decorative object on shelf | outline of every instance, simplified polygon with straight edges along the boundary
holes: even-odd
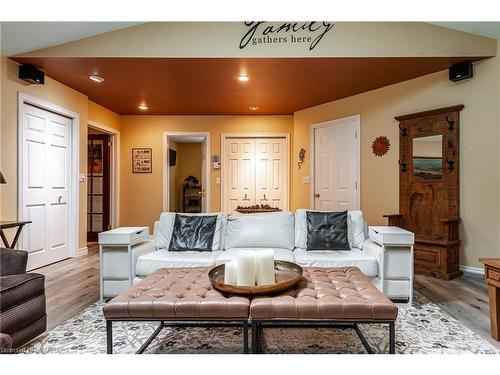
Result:
[[[372,143],[372,152],[377,156],[381,157],[385,155],[386,155],[390,148],[390,143],[389,139],[385,136],[378,136]]]
[[[190,176],[186,177],[183,187],[183,213],[201,213],[202,209],[202,188],[199,184],[199,180],[194,176]]]
[[[396,117],[400,129],[407,129],[400,133],[400,181],[399,205],[401,212],[395,215],[383,215],[389,219],[389,225],[401,227],[415,233],[414,258],[415,273],[446,279],[451,279],[460,275],[459,264],[459,251],[460,247],[459,228],[460,221],[459,212],[459,139],[460,111],[464,108],[463,104],[439,109]],[[407,164],[401,161],[412,161]]]
[[[304,164],[305,160],[305,156],[306,150],[303,148],[302,147],[299,151],[299,155],[298,168],[301,169],[301,166]]]
[[[1,171],[0,172],[0,184],[6,184],[6,181]]]
[[[280,260],[274,260],[274,269],[275,283],[271,285],[237,286],[239,285],[225,284],[225,266],[224,264],[216,266],[209,271],[208,276],[211,283],[214,288],[223,292],[235,294],[250,295],[262,295],[275,293],[293,288],[296,285],[302,280],[303,270],[300,266],[294,263]]]
[[[276,207],[271,207],[270,205],[266,204],[260,204],[262,205],[242,206],[237,206],[236,210],[235,211],[243,214],[252,213],[257,213],[274,212],[278,212],[282,211],[280,208]]]
[[[152,148],[132,148],[132,173],[152,173]]]

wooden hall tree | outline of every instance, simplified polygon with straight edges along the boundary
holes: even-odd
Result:
[[[459,250],[460,246],[459,229],[459,119],[463,104],[439,109],[396,117],[400,130],[400,158],[399,163],[400,173],[399,214],[386,215],[391,226],[400,226],[415,233],[414,260],[415,273],[423,274],[445,279],[451,279],[460,275],[459,264]]]

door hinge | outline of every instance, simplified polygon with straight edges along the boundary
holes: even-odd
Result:
[[[356,129],[355,134],[355,139],[359,138],[358,137],[358,133]]]
[[[357,191],[358,185],[357,180],[355,183],[355,188]]]
[[[111,141],[108,141],[108,147],[111,147],[112,144]]]

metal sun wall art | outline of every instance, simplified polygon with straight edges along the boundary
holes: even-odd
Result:
[[[373,141],[372,146],[372,152],[377,156],[381,157],[385,155],[389,151],[390,147],[390,143],[389,139],[385,136],[379,136]]]

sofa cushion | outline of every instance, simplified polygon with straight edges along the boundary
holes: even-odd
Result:
[[[160,216],[159,222],[155,223],[154,240],[158,249],[169,249],[173,231],[176,213],[170,212],[163,212]],[[213,241],[212,246],[212,250],[219,250],[223,248],[222,238],[225,234],[225,227],[226,215],[223,213],[218,212],[219,213],[184,213],[181,215],[192,216],[212,216],[216,215],[217,219]]]
[[[217,215],[207,216],[197,216],[177,214],[176,213],[172,235],[169,247],[169,251],[211,251],[214,237],[217,218]]]
[[[376,257],[367,254],[357,248],[353,248],[349,251],[336,251],[322,250],[316,251],[297,248],[293,251],[296,263],[303,267],[318,267],[322,268],[343,267],[348,267],[352,266],[357,267],[368,277],[376,277],[378,273],[378,265]]]
[[[293,250],[294,246],[294,218],[292,212],[280,212],[276,213],[254,214],[238,214],[232,215],[227,218],[227,225],[225,243],[225,249],[238,248],[277,248]]]
[[[216,263],[219,264],[225,263],[230,261],[237,256],[238,250],[253,250],[257,251],[266,249],[267,248],[238,248],[234,249],[228,249],[220,252],[216,260]],[[292,262],[294,262],[294,258],[293,251],[286,249],[272,248],[267,249],[275,251],[274,252],[274,256],[275,260],[282,260]]]
[[[3,312],[11,307],[26,301],[28,301],[40,295],[44,294],[45,290],[45,276],[37,273],[25,273],[0,277],[0,312]]]
[[[365,229],[362,211],[348,211],[348,219],[347,223],[348,227],[348,233],[349,243],[351,248],[361,248],[365,239]],[[326,212],[326,211],[298,209],[295,214],[295,247],[305,249],[307,248],[307,211],[320,212]]]
[[[347,211],[339,212],[317,212],[307,211],[307,250],[333,250],[337,251],[342,250],[350,250],[347,224],[348,218]]]
[[[217,257],[221,251],[204,252],[194,251],[172,252],[165,250],[159,250],[141,256],[137,259],[136,270],[136,276],[147,276],[154,272],[156,269],[163,268],[203,267],[210,267],[215,265]]]

